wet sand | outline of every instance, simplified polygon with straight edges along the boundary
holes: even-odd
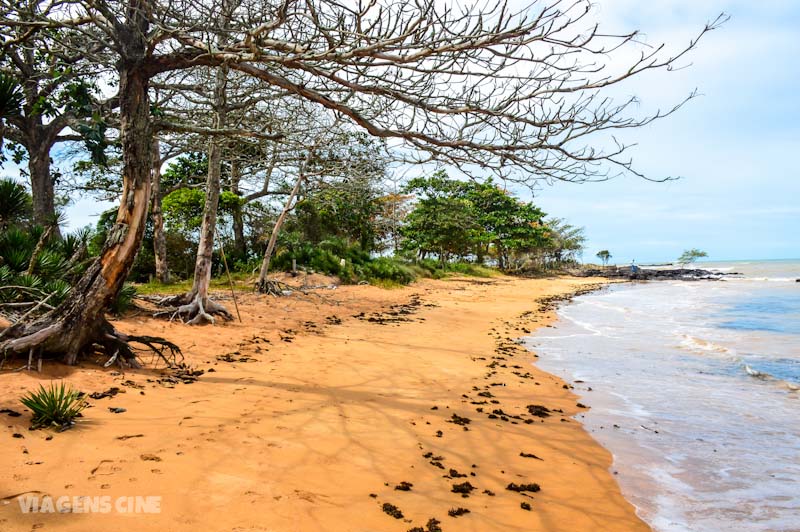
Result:
[[[124,332],[164,336],[182,347],[188,363],[205,371],[194,384],[172,383],[157,371],[120,371],[87,363],[75,368],[46,363],[43,372],[0,372],[0,407],[24,413],[19,418],[0,413],[0,530],[272,531],[277,532],[338,531],[442,531],[649,530],[622,496],[610,470],[611,456],[571,417],[582,410],[565,382],[532,366],[536,357],[513,341],[536,327],[552,326],[554,304],[536,299],[563,296],[589,286],[590,281],[575,279],[524,280],[499,277],[490,279],[428,280],[394,291],[359,285],[276,299],[245,294],[239,304],[244,322],[197,328],[136,315],[115,323]],[[61,376],[87,394],[117,387],[121,390],[111,398],[94,399],[76,428],[66,432],[28,431],[29,415],[17,400],[24,391]],[[26,492],[53,496],[161,497],[159,513],[101,513],[23,514],[14,495]],[[109,406],[127,409],[113,414]]]

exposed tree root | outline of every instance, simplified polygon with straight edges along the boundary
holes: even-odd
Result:
[[[190,325],[215,324],[215,316],[220,316],[227,321],[233,320],[233,317],[225,307],[208,298],[204,298],[197,294],[190,293],[164,298],[159,303],[160,306],[171,307],[171,308],[155,313],[155,317],[169,316],[171,321],[177,318]]]
[[[9,358],[27,358],[29,368],[33,359],[61,358],[65,363],[72,365],[76,364],[81,355],[100,354],[110,357],[104,367],[116,364],[122,368],[140,368],[144,365],[141,358],[143,352],[151,352],[157,364],[160,359],[169,367],[176,367],[182,363],[183,356],[178,346],[162,338],[147,336],[130,336],[117,331],[106,319],[102,319],[93,327],[89,328],[89,334],[84,334],[76,341],[77,334],[71,330],[68,322],[62,321],[49,322],[41,320],[29,325],[18,323],[3,331],[6,339],[0,343],[0,359],[3,363]],[[139,344],[145,348],[136,347],[132,344]]]
[[[273,279],[264,279],[266,280],[256,282],[256,288],[260,293],[269,295],[278,296],[286,295],[286,291],[290,293],[298,290],[281,281]]]

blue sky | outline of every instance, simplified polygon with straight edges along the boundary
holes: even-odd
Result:
[[[707,35],[689,59],[693,66],[682,71],[656,73],[622,88],[640,97],[643,111],[670,106],[696,87],[703,94],[672,116],[643,129],[629,132],[622,138],[638,145],[630,151],[637,169],[654,178],[681,176],[680,180],[657,184],[629,176],[609,182],[578,185],[563,182],[539,191],[535,200],[546,212],[585,227],[589,240],[584,259],[591,260],[599,249],[610,249],[616,263],[672,260],[688,247],[704,249],[715,260],[787,258],[800,258],[800,174],[796,160],[800,145],[800,1],[767,1],[667,0],[597,0],[600,20],[615,31],[641,29],[648,44],[669,43],[673,48],[683,44],[707,22],[723,11],[732,18],[720,29]]]
[[[578,185],[564,182],[542,188],[533,200],[548,213],[585,227],[589,240],[584,258],[591,261],[599,249],[610,249],[616,263],[671,261],[688,247],[704,249],[715,260],[800,257],[800,180],[795,157],[800,151],[800,1],[763,0],[758,2],[725,0],[596,0],[597,16],[607,32],[644,31],[643,39],[650,44],[666,43],[676,51],[722,11],[732,18],[720,29],[708,34],[689,58],[692,67],[680,71],[653,73],[619,87],[618,96],[638,95],[641,113],[672,106],[696,88],[703,94],[674,115],[640,130],[627,131],[621,139],[638,145],[630,151],[637,169],[654,178],[681,177],[678,181],[657,184],[634,177],[622,177],[610,182]],[[87,198],[78,200],[68,208],[69,226],[73,228],[95,223],[99,213],[110,206]]]

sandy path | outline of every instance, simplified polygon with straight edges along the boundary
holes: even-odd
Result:
[[[35,489],[53,496],[110,496],[114,503],[122,496],[161,496],[160,513],[22,514],[16,499],[0,502],[0,530],[273,531],[406,531],[437,518],[443,531],[648,530],[621,495],[609,470],[610,457],[571,417],[580,410],[563,382],[530,366],[535,357],[508,341],[553,319],[545,309],[519,319],[522,312],[538,310],[537,297],[569,292],[586,281],[497,279],[425,281],[408,288],[388,291],[369,287],[344,287],[318,298],[260,299],[249,295],[241,305],[244,322],[196,329],[141,317],[117,323],[122,330],[162,335],[183,346],[189,362],[208,371],[195,383],[164,387],[153,372],[131,372],[121,375],[89,365],[73,369],[50,364],[42,374],[0,373],[0,407],[25,411],[16,401],[22,391],[61,375],[87,393],[118,385],[126,393],[93,401],[79,427],[46,441],[47,431],[27,431],[28,417],[0,416],[0,498]],[[352,316],[416,299],[402,322],[382,324]],[[540,483],[541,491],[528,496],[505,489],[509,483]],[[532,404],[563,410],[543,419],[530,415],[525,406]],[[256,359],[248,362],[219,362],[215,356],[227,353]],[[405,518],[398,520],[381,511],[385,502],[400,508]],[[464,481],[476,487],[466,499],[451,489]],[[471,420],[466,426],[451,422],[453,413]],[[461,507],[471,512],[451,518],[447,511]],[[409,492],[393,489],[403,481],[413,484]],[[127,408],[123,414],[109,413],[108,406]],[[495,409],[503,410],[494,420],[488,417]],[[521,452],[534,454],[541,459],[520,457]]]

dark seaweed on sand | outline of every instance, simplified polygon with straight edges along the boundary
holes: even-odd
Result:
[[[522,493],[523,492],[537,492],[541,490],[540,486],[536,483],[521,484],[517,484],[512,482],[508,485],[506,489],[508,490]]]
[[[383,503],[382,508],[383,512],[397,519],[402,519],[404,516],[402,512],[399,508],[392,504],[388,503]]]
[[[547,407],[540,405],[527,405],[527,410],[531,415],[544,418],[545,417],[549,417],[551,411]]]
[[[457,414],[453,413],[451,419],[447,421],[458,425],[466,425],[470,423],[472,421],[468,418],[460,416]]]
[[[454,484],[451,489],[451,492],[458,493],[462,494],[462,496],[466,497],[476,488],[468,481],[458,484]]]

